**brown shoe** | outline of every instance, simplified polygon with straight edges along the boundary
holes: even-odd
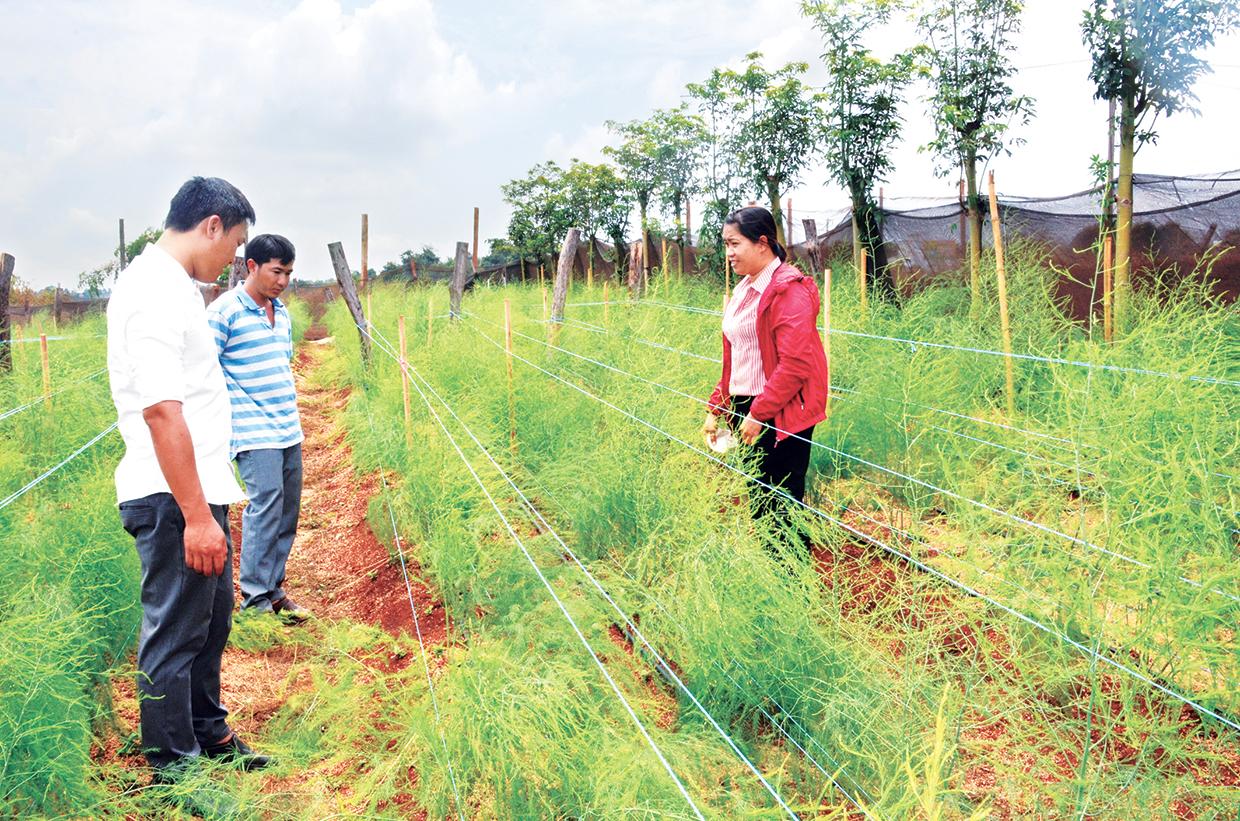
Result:
[[[290,622],[300,623],[312,618],[313,614],[307,609],[298,605],[290,597],[286,596],[272,603],[272,608],[273,612]]]

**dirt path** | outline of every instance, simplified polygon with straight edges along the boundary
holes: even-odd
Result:
[[[409,597],[400,565],[376,537],[366,520],[368,504],[380,492],[377,475],[357,476],[340,417],[348,401],[350,390],[321,385],[309,376],[329,353],[328,344],[304,344],[293,364],[305,441],[303,445],[304,471],[301,522],[287,567],[286,592],[322,620],[350,620],[376,626],[394,635],[414,634]],[[229,645],[223,657],[222,700],[230,712],[230,724],[244,739],[262,739],[267,723],[290,698],[313,687],[303,661],[312,653],[294,642],[255,653]],[[129,669],[113,678],[110,690],[116,717],[110,732],[103,733],[92,750],[92,757],[99,766],[119,767],[125,773],[121,780],[138,786],[147,780],[144,760],[137,750],[138,715],[131,659]],[[426,646],[444,643],[448,632],[444,607],[423,580],[421,569],[412,555],[417,547],[405,544],[411,588]],[[239,573],[242,504],[229,511],[234,551],[234,579]],[[418,654],[386,653],[377,662],[386,673],[410,664]],[[333,784],[315,780],[300,785],[305,791],[349,793],[348,783]],[[281,792],[290,789],[290,779],[280,779]]]

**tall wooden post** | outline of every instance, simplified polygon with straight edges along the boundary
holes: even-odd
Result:
[[[330,243],[328,248],[335,275],[340,286],[342,295],[358,328],[363,364],[369,368],[371,358],[370,341],[356,288],[353,279],[351,270],[348,265],[341,242]]]
[[[831,361],[831,341],[830,337],[832,317],[832,272],[830,267],[824,268],[823,293],[824,322],[823,329],[823,341],[824,351],[828,365],[827,380],[827,388],[826,413],[829,420],[831,397],[830,385]]]
[[[45,333],[40,333],[40,350],[42,377],[43,395],[45,400],[49,400],[50,405],[51,389],[50,364],[47,341],[47,337]]]
[[[410,267],[411,281],[415,282],[418,280],[417,265],[417,260],[411,257],[410,262]]]
[[[229,270],[228,289],[231,290],[240,282],[244,280],[247,272],[245,259],[240,256],[235,256],[233,261]]]
[[[811,275],[815,274],[822,266],[821,256],[819,252],[819,245],[815,219],[805,218],[802,221],[806,237],[806,247],[811,269]]]
[[[860,305],[863,315],[866,311],[868,306],[867,267],[867,251],[863,246],[860,250],[859,266],[857,270],[858,274],[858,278]]]
[[[687,197],[686,199],[685,230],[684,246],[689,246],[693,245],[691,224],[691,203]]]
[[[118,270],[126,269],[128,262],[126,248],[124,225],[124,219],[120,217],[119,222]]]
[[[409,380],[407,372],[407,347],[406,324],[405,315],[400,315],[398,319],[398,328],[400,352],[400,363],[405,433],[407,447],[412,448],[412,436],[411,407],[409,385]]]
[[[580,240],[580,231],[576,228],[570,228],[568,232],[559,256],[556,279],[554,285],[551,319],[553,323],[561,323],[564,319],[564,314],[569,282],[576,253]]]
[[[514,373],[513,364],[513,354],[511,308],[510,299],[504,299],[504,325],[509,414],[510,436],[510,450],[515,455],[517,451],[517,438],[515,395],[513,380]]]
[[[15,266],[15,259],[12,255],[5,253],[0,253],[0,371],[7,372],[12,372],[12,336],[9,309],[12,279]]]
[[[790,247],[793,243],[793,220],[792,201],[790,197],[786,201],[786,218],[787,222],[786,241],[786,245]]]
[[[460,305],[466,282],[466,265],[468,258],[468,247],[466,242],[456,242],[453,276],[450,288],[450,317],[455,320],[460,319]]]
[[[361,216],[361,255],[360,286],[363,291],[367,289],[368,281],[368,214],[363,213]]]
[[[1113,254],[1113,236],[1109,231],[1104,235],[1103,252],[1103,311],[1104,341],[1110,344],[1113,340],[1114,325],[1113,318],[1112,293],[1113,287],[1112,276]]]
[[[474,272],[477,272],[480,263],[479,252],[479,207],[474,207],[473,222],[473,249],[472,260]]]
[[[990,171],[988,178],[988,191],[995,255],[999,301],[1001,330],[1005,355],[1005,374],[1008,419],[1015,417],[1014,400],[1014,366],[1012,356],[1012,348],[1002,234],[998,204],[995,191],[994,172]]]
[[[54,291],[53,314],[53,329],[58,332],[61,319],[62,310],[61,289],[58,283]]]

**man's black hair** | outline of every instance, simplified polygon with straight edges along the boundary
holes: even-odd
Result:
[[[243,222],[254,224],[256,217],[253,208],[242,192],[230,183],[220,178],[195,176],[183,184],[171,201],[165,224],[166,229],[184,232],[191,230],[203,220],[213,215],[219,216],[226,231]]]
[[[291,241],[281,235],[271,234],[261,234],[248,240],[245,249],[245,257],[247,261],[252,260],[260,266],[274,259],[285,265],[291,265],[295,259],[295,249]]]

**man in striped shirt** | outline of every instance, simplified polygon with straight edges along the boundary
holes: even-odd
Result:
[[[302,485],[302,435],[290,362],[293,354],[290,317],[279,297],[292,275],[295,251],[291,242],[280,235],[264,234],[250,239],[246,246],[247,277],[244,283],[217,298],[207,309],[230,399],[232,422],[231,454],[235,459],[249,499],[242,518],[242,541],[240,565],[241,608],[278,614],[298,622],[310,615],[283,591],[286,564],[297,529]]]

